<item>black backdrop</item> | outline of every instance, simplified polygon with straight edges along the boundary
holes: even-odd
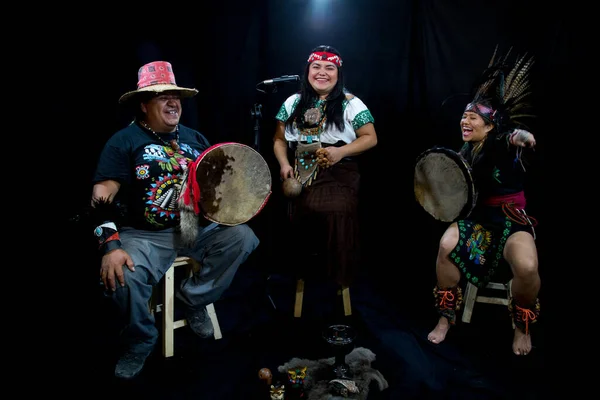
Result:
[[[529,170],[528,195],[530,213],[539,219],[538,242],[544,294],[549,298],[557,275],[550,270],[552,217],[544,201],[549,195],[548,171],[557,163],[551,146],[558,146],[567,122],[560,118],[567,101],[572,39],[568,15],[562,8],[511,0],[469,1],[393,1],[373,0],[335,1],[263,0],[213,3],[201,3],[163,11],[141,8],[133,14],[98,9],[91,19],[76,18],[62,23],[62,31],[50,29],[38,56],[44,57],[44,68],[69,81],[69,90],[48,90],[50,111],[68,146],[71,169],[60,189],[60,203],[57,207],[61,220],[68,220],[87,204],[91,190],[90,180],[103,143],[132,119],[130,113],[117,103],[123,93],[135,89],[138,67],[156,59],[171,61],[179,85],[198,88],[199,95],[185,102],[182,122],[204,133],[212,143],[232,140],[252,145],[255,139],[255,122],[250,112],[259,104],[263,107],[259,123],[260,151],[272,168],[274,193],[265,210],[250,222],[262,241],[253,261],[266,270],[283,270],[299,242],[285,227],[285,202],[280,191],[277,166],[271,148],[275,115],[284,99],[296,90],[295,84],[280,85],[276,94],[256,91],[257,82],[282,75],[300,74],[311,48],[322,43],[337,47],[343,56],[347,87],[367,104],[374,116],[380,145],[360,159],[363,173],[362,214],[365,259],[363,267],[399,305],[416,296],[428,307],[434,276],[435,250],[445,225],[433,220],[414,200],[413,185],[414,162],[419,153],[435,145],[457,148],[461,143],[458,122],[467,98],[459,95],[468,91],[472,82],[488,62],[497,44],[502,52],[512,46],[515,54],[531,53],[537,59],[532,75],[535,93],[534,102],[538,116],[531,127],[539,143]],[[98,271],[81,235],[73,232],[67,236],[74,244],[76,271],[86,270],[86,279],[78,273],[71,275],[72,284],[95,287]],[[441,107],[443,100],[454,95],[453,99]]]

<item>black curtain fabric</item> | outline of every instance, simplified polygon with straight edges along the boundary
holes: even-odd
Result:
[[[84,145],[70,156],[73,166],[71,181],[58,206],[62,220],[70,218],[86,205],[91,191],[90,182],[101,147],[111,134],[131,121],[131,112],[117,102],[122,93],[136,89],[137,69],[145,63],[160,59],[172,62],[178,84],[199,89],[199,95],[184,102],[182,122],[201,131],[211,142],[234,141],[255,145],[272,168],[273,194],[266,208],[250,223],[262,238],[257,258],[262,269],[284,270],[289,253],[302,244],[286,228],[286,206],[278,178],[279,169],[271,150],[276,114],[284,99],[299,88],[293,83],[279,84],[276,91],[258,83],[282,75],[301,74],[310,50],[321,43],[335,46],[343,56],[347,88],[365,101],[374,116],[379,145],[361,158],[362,180],[361,207],[364,238],[364,270],[385,285],[391,285],[390,275],[400,273],[416,293],[427,293],[434,280],[434,265],[438,239],[446,225],[433,220],[415,201],[413,191],[414,162],[419,153],[435,145],[458,149],[461,144],[458,123],[472,84],[490,59],[497,45],[503,53],[512,47],[513,54],[529,53],[536,58],[532,79],[537,117],[530,128],[539,141],[529,171],[528,192],[529,212],[540,220],[537,243],[540,251],[540,269],[544,279],[552,279],[547,263],[552,225],[543,200],[548,195],[546,181],[553,156],[547,149],[557,142],[565,125],[560,113],[567,104],[573,39],[568,13],[561,8],[520,1],[319,1],[262,1],[213,4],[216,8],[178,9],[176,17],[150,18],[143,9],[133,17],[98,18],[96,22],[71,21],[73,30],[63,33],[49,33],[51,45],[41,47],[40,56],[44,55],[44,68],[71,81],[71,93],[53,92],[49,104],[53,114],[66,120],[61,129],[65,143]],[[74,40],[74,35],[86,38],[81,43]]]
[[[559,160],[554,151],[567,127],[563,116],[569,100],[574,38],[567,6],[512,0],[469,1],[407,0],[301,1],[260,0],[178,4],[169,11],[141,9],[129,15],[98,9],[94,19],[64,19],[61,30],[48,28],[36,56],[58,84],[46,93],[52,119],[59,122],[70,165],[68,183],[60,185],[60,200],[54,208],[62,221],[68,221],[87,205],[91,191],[90,182],[100,150],[108,137],[131,121],[130,111],[117,104],[120,96],[136,87],[138,67],[156,59],[172,62],[178,85],[197,88],[200,94],[184,103],[183,123],[199,130],[213,143],[235,141],[251,145],[258,143],[260,152],[271,167],[274,193],[265,209],[251,223],[262,242],[251,262],[264,271],[282,271],[302,241],[286,229],[286,202],[281,192],[278,166],[271,150],[276,114],[284,99],[299,88],[293,83],[279,84],[275,93],[270,86],[265,94],[257,89],[258,82],[283,75],[301,74],[311,49],[320,44],[334,45],[342,54],[347,88],[365,102],[374,116],[379,145],[361,158],[362,178],[361,209],[364,253],[363,270],[378,286],[378,292],[389,298],[388,306],[430,309],[438,241],[446,225],[435,221],[415,202],[413,190],[414,163],[419,154],[430,147],[441,146],[458,149],[461,144],[459,121],[474,79],[485,68],[497,45],[503,53],[511,47],[514,54],[530,53],[537,60],[531,75],[537,116],[531,127],[538,143],[529,172],[527,191],[529,212],[540,221],[537,231],[543,294],[548,299],[543,313],[552,316],[554,300],[552,283],[558,280],[557,272],[548,266],[559,258],[551,241],[557,229],[546,200],[552,193],[550,179]],[[90,288],[97,283],[96,259],[85,235],[68,223],[67,239],[74,241],[72,262],[88,274]],[[82,286],[82,276],[69,277],[70,285]]]

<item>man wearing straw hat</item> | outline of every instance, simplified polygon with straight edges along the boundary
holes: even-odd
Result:
[[[148,308],[153,288],[161,279],[177,256],[188,256],[200,263],[201,268],[181,283],[177,296],[186,306],[186,318],[191,329],[202,338],[212,337],[214,330],[205,306],[218,300],[231,283],[238,268],[257,247],[260,242],[248,225],[225,226],[214,223],[199,225],[196,239],[191,246],[184,246],[179,230],[180,214],[178,200],[186,170],[210,144],[202,134],[179,123],[182,110],[181,100],[196,95],[198,90],[177,86],[171,63],[163,61],[155,61],[142,66],[138,72],[137,89],[123,94],[118,102],[136,106],[136,118],[127,126],[114,134],[105,145],[100,155],[93,180],[92,199],[92,217],[96,236],[102,256],[100,274],[107,294],[116,304],[124,319],[122,336],[125,352],[116,364],[115,374],[118,378],[131,379],[140,373],[147,358],[153,350],[159,334],[154,319]]]

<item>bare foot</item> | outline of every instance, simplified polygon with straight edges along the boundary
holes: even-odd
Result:
[[[449,322],[447,318],[442,316],[439,320],[436,326],[428,335],[428,340],[433,343],[438,344],[442,342],[445,338],[450,326]]]
[[[519,355],[526,355],[530,353],[532,349],[531,338],[530,334],[526,334],[518,328],[515,328],[514,333],[514,337],[512,346],[514,354]]]

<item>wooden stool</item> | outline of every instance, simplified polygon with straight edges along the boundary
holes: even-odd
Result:
[[[153,311],[162,312],[162,325],[163,329],[162,342],[162,351],[164,357],[170,357],[174,355],[174,330],[184,326],[188,324],[185,319],[175,320],[175,268],[181,266],[186,266],[188,269],[188,276],[193,276],[193,265],[190,258],[186,257],[177,257],[166,273],[163,279],[163,304],[159,304],[152,307]],[[214,339],[221,339],[222,335],[214,306],[211,302],[206,308],[214,328]],[[153,302],[155,301],[153,295]]]
[[[512,279],[505,284],[493,282],[489,282],[485,287],[485,289],[500,290],[504,292],[503,294],[495,297],[485,296],[478,296],[478,287],[469,282],[467,284],[464,299],[464,308],[462,316],[462,321],[466,323],[470,323],[475,303],[484,303],[508,306],[511,297]],[[514,321],[513,323],[513,329],[514,327]]]
[[[294,311],[294,317],[301,318],[304,289],[304,283],[305,283],[303,279],[297,279],[296,292]],[[349,287],[345,286],[342,286],[341,293],[343,302],[344,310],[344,315],[349,317],[352,313],[351,304],[350,300]],[[338,291],[338,295],[340,294]]]

